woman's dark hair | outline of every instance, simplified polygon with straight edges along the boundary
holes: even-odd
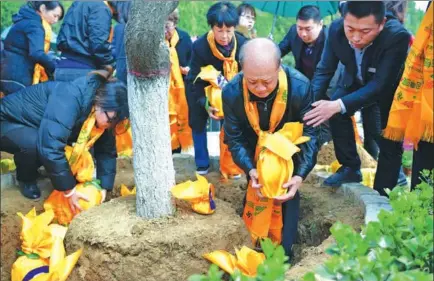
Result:
[[[40,7],[43,5],[45,5],[47,11],[50,11],[55,9],[58,7],[60,7],[62,12],[61,17],[60,15],[59,20],[62,20],[64,16],[65,13],[63,5],[58,1],[29,1],[29,4],[34,10],[39,11],[40,11]]]
[[[381,24],[384,19],[386,10],[385,5],[383,1],[347,1],[343,8],[343,17],[345,18],[348,13],[349,13],[359,19],[373,15],[377,24]]]
[[[240,16],[248,12],[250,12],[256,19],[256,13],[255,8],[251,5],[247,3],[241,3],[237,8],[237,12],[239,16]]]
[[[407,4],[408,4],[406,0],[400,0],[398,1],[385,1],[386,11],[390,12],[391,13],[402,23],[404,23],[405,15],[406,17],[407,8]]]
[[[98,105],[102,110],[107,111],[115,111],[117,121],[121,121],[129,117],[129,112],[127,91],[127,87],[122,81],[112,80],[102,84],[96,91],[95,98],[95,105]]]
[[[219,2],[215,4],[210,7],[207,13],[207,20],[208,24],[211,28],[214,26],[223,27],[224,24],[227,27],[233,27],[238,26],[239,18],[236,7],[232,3],[224,1],[226,2]]]

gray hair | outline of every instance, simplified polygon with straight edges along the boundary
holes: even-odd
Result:
[[[280,67],[281,63],[281,53],[280,49],[276,43],[269,39],[265,38],[256,38],[250,40],[241,47],[239,55],[239,61],[242,68],[245,62],[246,56],[247,55],[246,50],[250,46],[248,45],[255,44],[257,40],[267,40],[271,43],[273,47],[270,51],[269,49],[268,51],[273,53],[274,55],[275,62],[278,67]]]

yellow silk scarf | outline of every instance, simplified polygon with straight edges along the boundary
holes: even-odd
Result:
[[[245,207],[243,214],[243,219],[251,235],[253,243],[258,243],[258,239],[269,237],[273,241],[277,243],[281,243],[281,233],[283,225],[282,218],[282,210],[281,205],[275,205],[273,199],[264,198],[260,198],[252,187],[250,180],[248,187]],[[255,160],[258,159],[259,152],[266,135],[269,133],[273,133],[282,119],[286,109],[287,101],[287,94],[288,88],[286,72],[281,68],[279,71],[279,87],[276,98],[273,104],[270,120],[270,124],[268,132],[262,131],[260,127],[258,110],[255,102],[250,101],[249,93],[245,79],[243,79],[243,88],[244,106],[249,123],[258,136],[258,141],[255,153]]]
[[[406,60],[404,74],[396,91],[390,112],[387,126],[383,133],[386,138],[396,141],[406,140],[411,142],[417,147],[419,140],[434,143],[433,108],[433,90],[434,78],[433,69],[434,65],[433,46],[434,37],[433,16],[433,6],[432,4],[427,12],[426,12]]]

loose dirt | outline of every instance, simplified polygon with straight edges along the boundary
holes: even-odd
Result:
[[[340,195],[333,189],[320,188],[318,184],[306,184],[301,189],[301,208],[298,243],[294,248],[295,256],[293,261],[295,265],[288,271],[288,277],[294,278],[302,276],[306,272],[312,269],[326,259],[325,248],[334,241],[329,237],[329,228],[334,222],[339,221],[352,225],[357,229],[363,224],[363,213],[361,208],[354,205]],[[42,179],[40,183],[43,194],[42,199],[38,202],[28,200],[21,196],[17,188],[1,189],[1,280],[10,281],[10,269],[16,258],[15,252],[19,245],[19,234],[21,226],[21,222],[16,213],[21,212],[28,212],[34,205],[37,211],[42,211],[42,203],[48,196],[52,189],[48,179]],[[238,215],[242,213],[242,204],[247,184],[245,178],[237,180],[222,181],[217,167],[213,166],[211,172],[205,177],[216,186],[216,194],[219,199],[227,202]],[[180,155],[174,157],[177,183],[190,179],[195,180],[195,169],[194,160],[191,156]],[[118,159],[118,172],[113,193],[110,197],[118,197],[121,183],[125,184],[131,188],[134,184],[131,159]],[[122,256],[112,257],[108,255],[100,257],[107,263],[115,262]],[[157,252],[171,251],[174,246],[170,244],[163,249],[156,249]],[[190,248],[188,255],[198,256],[201,249],[198,248],[196,253]],[[131,235],[142,232],[141,228],[131,228]],[[81,280],[72,278],[81,272],[78,268],[68,281]],[[318,159],[325,162],[328,158],[320,155]],[[163,268],[164,266],[156,264],[156,267]],[[326,148],[328,152],[330,148]]]

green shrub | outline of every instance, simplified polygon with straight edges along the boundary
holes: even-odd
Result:
[[[412,192],[406,187],[396,187],[389,195],[393,211],[389,212],[384,210],[379,213],[377,222],[371,222],[365,227],[360,234],[349,226],[338,222],[332,226],[331,232],[337,243],[326,251],[332,257],[315,272],[321,277],[331,280],[354,281],[358,280],[387,281],[404,281],[408,280],[423,281],[433,281],[434,266],[433,261],[433,181],[434,172],[424,171],[422,175],[423,182]],[[304,276],[305,281],[315,281],[315,273],[308,273]]]

